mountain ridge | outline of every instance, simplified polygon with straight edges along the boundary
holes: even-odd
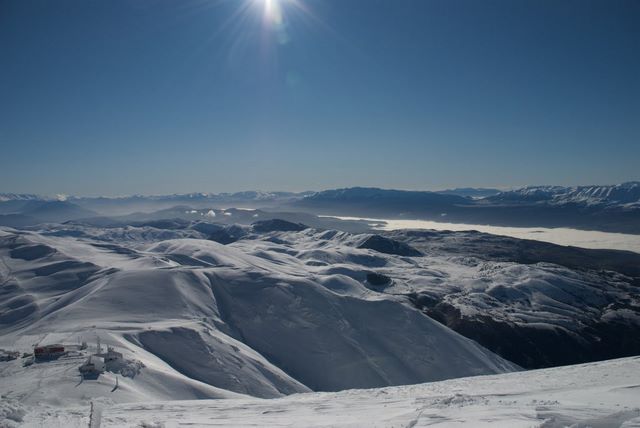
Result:
[[[371,187],[356,187],[310,192],[263,192],[253,191],[221,194],[197,193],[156,196],[136,196],[117,198],[99,198],[66,197],[64,201],[44,198],[34,199],[33,195],[19,196],[12,200],[10,194],[3,194],[4,200],[0,202],[0,225],[18,225],[35,224],[39,221],[60,221],[94,217],[119,217],[137,214],[141,217],[166,210],[183,211],[208,209],[221,210],[230,208],[320,214],[327,216],[338,216],[389,219],[419,219],[457,223],[523,227],[563,227],[621,233],[640,234],[640,182],[627,182],[618,185],[565,187],[561,186],[531,186],[487,195],[483,197],[474,196],[474,189],[462,189],[451,191],[417,191],[386,189]],[[52,211],[55,204],[66,204],[68,214],[59,213],[33,212],[33,206],[39,204],[48,205]],[[477,189],[481,193],[488,189]],[[80,210],[87,210],[81,215]]]

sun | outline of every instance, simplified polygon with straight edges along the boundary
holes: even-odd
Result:
[[[283,19],[282,12],[282,5],[280,0],[258,0],[259,3],[262,3],[264,18],[266,22],[272,25],[278,25],[282,24]]]
[[[224,32],[233,36],[235,47],[246,46],[252,37],[258,36],[260,45],[265,52],[270,49],[279,45],[288,45],[294,38],[294,29],[317,26],[327,31],[327,26],[316,17],[311,9],[305,4],[305,0],[237,0],[239,1],[228,2],[239,5],[230,15],[216,30],[216,36]],[[274,51],[270,51],[266,56],[271,55]]]

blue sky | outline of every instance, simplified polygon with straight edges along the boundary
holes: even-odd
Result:
[[[0,191],[89,195],[158,194],[198,191],[299,190],[360,186],[412,189],[437,189],[460,186],[508,187],[530,184],[605,184],[640,179],[640,5],[639,1],[487,0],[150,0],[68,1],[0,0]]]

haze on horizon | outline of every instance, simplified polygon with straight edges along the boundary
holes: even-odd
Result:
[[[533,184],[609,184],[640,179],[640,2],[629,0],[610,1],[414,0],[228,0],[88,1],[0,0],[0,148],[0,192],[88,195],[164,194],[198,192],[228,192],[254,189],[296,191],[358,186],[426,190],[460,187],[512,187]]]

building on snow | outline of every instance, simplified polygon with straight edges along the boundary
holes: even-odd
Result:
[[[105,362],[103,358],[98,356],[93,355],[89,356],[85,363],[81,366],[79,368],[80,373],[84,376],[99,375],[105,371]]]
[[[50,359],[54,359],[59,357],[65,354],[65,347],[60,344],[49,344],[51,345],[39,346],[34,347],[34,354],[35,358],[41,360]]]
[[[104,358],[105,363],[115,362],[122,361],[123,359],[123,354],[114,350],[113,347],[108,347],[106,353],[100,355]]]

